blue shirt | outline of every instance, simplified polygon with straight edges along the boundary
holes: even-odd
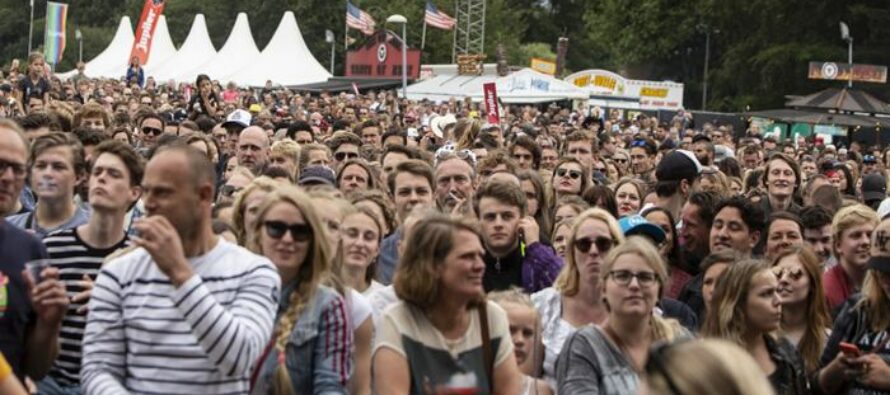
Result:
[[[56,227],[48,229],[42,227],[37,223],[36,214],[36,210],[31,212],[14,215],[6,218],[8,222],[20,229],[33,231],[35,236],[42,240],[50,233],[59,230],[75,228],[88,222],[90,214],[90,212],[78,206],[75,210],[74,214],[64,223]]]

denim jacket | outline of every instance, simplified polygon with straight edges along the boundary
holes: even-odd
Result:
[[[295,393],[304,395],[319,394],[348,394],[346,386],[352,370],[353,332],[352,327],[348,322],[348,310],[344,298],[331,288],[319,285],[309,304],[303,311],[294,326],[284,352],[284,358]],[[271,393],[279,358],[279,352],[273,347],[261,364],[260,372],[252,394],[267,394]],[[283,288],[281,302],[278,313],[278,319],[289,307],[290,294],[295,290],[296,283],[290,283]]]

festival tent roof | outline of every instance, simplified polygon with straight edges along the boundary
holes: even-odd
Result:
[[[171,38],[165,16],[162,14],[159,19],[152,40],[148,61],[144,66],[146,77],[150,75],[150,71],[162,64],[176,54],[176,49]]]
[[[258,58],[253,59],[246,67],[220,80],[236,81],[239,85],[252,86],[263,86],[267,80],[286,86],[315,83],[326,81],[331,75],[315,58],[306,45],[293,12],[287,11],[283,16],[272,38]]]
[[[834,88],[830,88],[825,90],[791,100],[785,105],[789,107],[826,109],[832,110],[852,112],[871,113],[890,113],[890,109],[886,103],[873,96],[865,91],[845,88],[841,89]]]
[[[125,68],[127,58],[131,50],[134,39],[134,35],[130,19],[127,15],[121,18],[119,26],[110,43],[101,53],[87,63],[85,67],[85,74],[92,78],[107,76],[110,71],[122,64]],[[76,69],[57,75],[61,78],[69,78],[76,74]]]
[[[177,75],[176,80],[188,82],[193,82],[198,74],[206,74],[212,79],[219,80],[224,84],[229,81],[221,78],[230,75],[246,67],[257,60],[260,54],[253,38],[246,13],[239,13],[234,26],[226,42],[216,55],[190,71]]]
[[[571,99],[586,99],[589,95],[586,91],[566,82],[545,74],[540,73],[529,68],[525,68],[503,77],[489,76],[437,76],[408,87],[408,98],[412,100],[426,99],[436,101],[445,101],[453,97],[459,98],[470,97],[475,101],[481,101],[484,95],[482,85],[491,82],[496,83],[498,98],[505,103],[540,103]]]
[[[156,81],[162,82],[183,74],[183,69],[196,65],[200,65],[208,59],[215,57],[217,53],[210,39],[206,24],[205,18],[203,14],[197,14],[188,35],[179,50],[171,57],[162,63],[153,68],[148,70],[147,74],[154,77]],[[194,71],[194,74],[189,81],[193,81],[198,73]]]

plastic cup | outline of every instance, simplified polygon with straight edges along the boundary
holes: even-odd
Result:
[[[42,281],[42,271],[50,266],[50,260],[46,259],[40,259],[31,261],[25,263],[25,266],[35,283],[36,285]]]

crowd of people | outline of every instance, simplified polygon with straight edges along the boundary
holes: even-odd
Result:
[[[0,393],[81,394],[163,393],[274,394],[890,394],[890,200],[886,194],[890,151],[851,140],[848,147],[828,146],[810,136],[788,139],[701,120],[682,110],[671,120],[582,106],[507,106],[499,124],[488,124],[481,105],[458,97],[442,103],[405,100],[392,91],[310,94],[268,84],[262,89],[240,88],[202,75],[192,84],[155,81],[134,64],[122,80],[90,79],[81,71],[64,82],[47,71],[42,55],[35,54],[0,77],[0,230]]]

